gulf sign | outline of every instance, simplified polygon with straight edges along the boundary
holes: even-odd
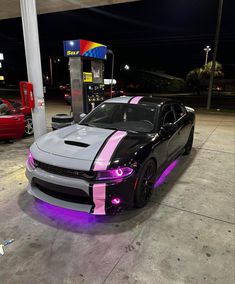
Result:
[[[86,57],[100,59],[106,59],[107,50],[107,46],[97,43],[85,40],[80,39],[78,40],[72,40],[64,41],[64,56],[67,57],[78,57],[78,56],[82,57]]]

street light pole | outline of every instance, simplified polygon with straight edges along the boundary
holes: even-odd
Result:
[[[204,50],[206,53],[205,66],[207,65],[208,61],[208,55],[211,50],[210,46],[206,46],[206,48],[204,48]]]
[[[213,58],[211,71],[210,75],[210,79],[208,95],[207,106],[207,110],[209,110],[211,106],[212,93],[214,77],[215,68],[217,55],[219,40],[220,31],[222,14],[223,10],[223,0],[219,0],[219,8],[218,12],[217,25],[215,38],[214,47]]]
[[[49,56],[50,64],[50,81],[52,87],[53,85],[53,65],[52,58],[53,57]]]
[[[28,79],[33,85],[33,90],[35,102],[35,106],[32,112],[33,123],[34,131],[34,136],[36,140],[47,132],[46,125],[45,108],[42,77],[41,62],[37,21],[36,2],[35,0],[20,0],[21,14],[23,30],[24,38],[25,49],[27,68]]]
[[[108,50],[107,53],[112,55],[112,62],[111,77],[111,85],[110,89],[111,95],[110,95],[112,99],[112,92],[113,86],[114,72],[114,64],[115,60],[114,62],[115,59],[114,54],[112,50]]]

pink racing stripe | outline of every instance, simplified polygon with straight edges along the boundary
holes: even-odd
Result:
[[[99,171],[106,170],[109,164],[111,158],[115,150],[119,143],[127,134],[127,132],[123,131],[117,131],[110,137],[106,143],[106,144],[99,155],[96,159],[95,161],[93,170],[95,171]]]
[[[105,208],[106,190],[106,184],[94,184],[93,187],[93,199],[95,206],[93,214],[100,215],[105,215]]]
[[[144,97],[142,96],[137,96],[133,98],[132,98],[129,103],[132,104],[138,104],[141,99]]]

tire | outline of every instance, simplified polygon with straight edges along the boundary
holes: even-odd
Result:
[[[156,166],[155,162],[152,159],[147,161],[144,165],[140,174],[140,175],[135,193],[134,202],[134,206],[137,208],[141,208],[145,206],[149,201],[151,197],[154,186],[154,184],[156,177]]]
[[[25,129],[24,136],[27,136],[25,137],[33,135],[34,133],[33,125],[32,116],[28,115],[30,116],[25,116]]]
[[[4,141],[6,145],[7,144],[13,144],[14,142],[14,140],[10,139],[8,139]]]
[[[191,131],[187,142],[185,146],[184,156],[185,155],[189,155],[191,151],[193,143],[194,135],[194,129],[191,129]]]
[[[67,114],[56,114],[56,115],[52,117],[52,122],[63,123],[69,123],[73,121],[73,117]]]

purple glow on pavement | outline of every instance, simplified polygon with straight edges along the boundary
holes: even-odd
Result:
[[[113,198],[115,199],[111,199],[113,200],[111,201],[113,205],[117,205],[121,203],[121,202],[120,198]]]
[[[158,187],[163,184],[163,183],[167,177],[177,165],[179,161],[180,160],[176,160],[172,162],[162,174],[156,182],[154,186],[154,188]]]
[[[35,208],[36,209],[40,216],[63,225],[70,226],[74,228],[86,228],[88,229],[93,226],[97,221],[102,221],[102,216],[98,216],[100,218],[97,218],[97,216],[90,214],[83,212],[78,211],[64,208],[53,205],[50,204],[40,200],[36,200],[34,209]]]

